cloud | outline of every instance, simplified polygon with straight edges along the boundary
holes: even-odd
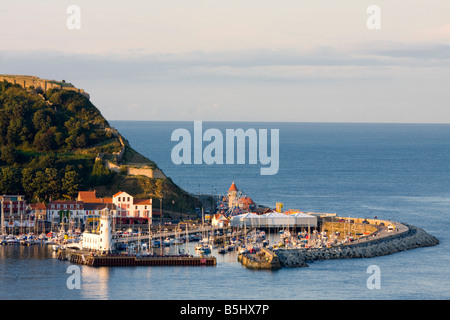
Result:
[[[107,119],[192,120],[224,120],[233,121],[238,116],[239,120],[262,121],[314,121],[439,122],[450,117],[446,102],[450,100],[447,85],[450,80],[450,45],[434,43],[404,43],[381,41],[375,42],[344,44],[338,47],[319,46],[299,49],[268,49],[236,50],[209,52],[196,51],[174,54],[165,53],[116,55],[112,54],[71,54],[54,51],[0,51],[0,73],[15,74],[29,74],[49,79],[65,80],[87,91],[95,105],[99,107]]]
[[[0,51],[0,66],[3,73],[28,74],[32,73],[42,77],[55,77],[59,79],[108,79],[116,81],[143,82],[204,81],[302,81],[322,79],[328,80],[343,79],[363,79],[372,74],[378,76],[385,70],[388,77],[390,69],[401,67],[438,67],[450,61],[450,45],[440,44],[413,44],[385,42],[361,43],[340,48],[320,47],[305,49],[294,49],[272,50],[267,49],[251,50],[206,52],[196,51],[179,54],[162,54],[164,53],[124,55],[105,54],[101,55],[85,54],[70,54],[53,51],[28,51],[24,52]]]

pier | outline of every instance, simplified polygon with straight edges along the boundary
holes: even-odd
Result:
[[[89,251],[72,249],[59,249],[57,253],[57,259],[62,260],[66,260],[72,263],[97,267],[133,266],[216,266],[216,257],[196,257],[188,255],[142,255],[112,254],[94,254]]]

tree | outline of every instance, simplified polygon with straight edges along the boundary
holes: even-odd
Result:
[[[74,198],[77,193],[79,189],[80,185],[80,179],[76,171],[72,170],[70,171],[66,171],[64,177],[62,181],[62,186],[63,192],[65,197],[70,198]]]
[[[15,164],[17,160],[18,156],[14,146],[11,144],[7,144],[1,148],[1,154],[0,159],[6,163],[6,164],[11,165]]]
[[[46,177],[47,190],[48,194],[49,197],[58,199],[61,195],[61,179],[59,178],[58,171],[54,168],[46,168],[44,173]]]
[[[1,168],[0,175],[0,192],[4,194],[17,194],[21,193],[22,189],[21,180],[21,172],[19,169],[15,168],[7,167],[3,167],[5,168]]]
[[[113,176],[112,172],[107,168],[104,166],[101,160],[96,160],[92,171],[89,183],[93,186],[103,185],[109,183],[111,180]]]
[[[22,178],[21,182],[22,184],[22,188],[28,196],[32,195],[34,192],[33,184],[34,174],[34,170],[30,168],[25,168],[23,169],[22,170]]]
[[[35,173],[34,179],[33,177],[32,187],[34,191],[33,193],[33,197],[37,197],[38,199],[42,201],[49,198],[48,195],[47,180],[45,174],[42,170],[40,170]]]

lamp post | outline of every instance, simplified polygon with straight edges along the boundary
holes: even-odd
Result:
[[[175,202],[176,201],[172,200],[172,220],[174,217],[174,208]]]

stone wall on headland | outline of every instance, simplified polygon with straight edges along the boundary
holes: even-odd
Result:
[[[64,81],[59,81],[44,79],[40,79],[39,77],[26,75],[0,75],[0,81],[6,81],[13,84],[17,84],[21,86],[26,89],[31,87],[35,89],[40,88],[45,92],[49,89],[57,89],[64,90],[75,91],[86,97],[87,99],[91,99],[90,98],[89,94],[83,90],[75,87],[71,84]]]
[[[418,227],[404,224],[408,227],[408,231],[398,234],[394,234],[390,236],[355,244],[345,245],[327,248],[301,249],[280,249],[274,250],[278,256],[282,267],[308,267],[308,262],[320,260],[338,259],[361,258],[368,258],[382,256],[416,248],[423,247],[434,246],[439,244],[439,240]]]

